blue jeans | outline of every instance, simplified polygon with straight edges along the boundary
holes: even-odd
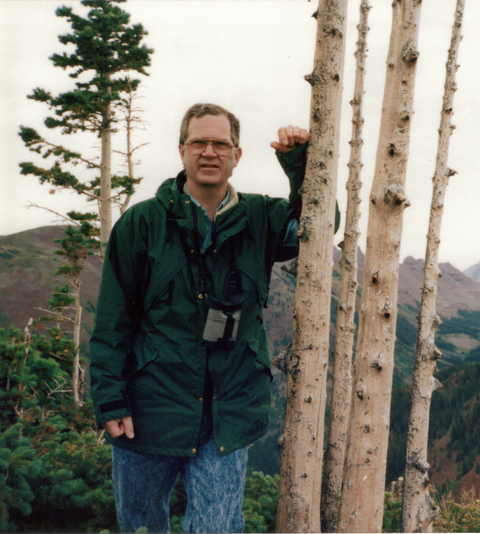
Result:
[[[247,460],[247,447],[239,449],[223,457],[219,455],[215,442],[212,438],[207,444],[199,446],[195,457],[177,457],[138,453],[112,446],[113,460],[113,482],[117,513],[117,519],[122,532],[135,532],[141,527],[146,527],[149,533],[170,532],[169,517],[170,498],[179,472],[189,499],[182,527],[185,533],[232,533],[243,532],[244,518],[242,510]]]

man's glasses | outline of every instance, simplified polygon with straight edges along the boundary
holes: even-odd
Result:
[[[233,147],[234,149],[234,145],[222,140],[209,140],[200,139],[194,140],[185,143],[189,150],[192,155],[199,155],[205,152],[208,145],[211,145],[215,153],[219,156],[226,156],[230,154]]]

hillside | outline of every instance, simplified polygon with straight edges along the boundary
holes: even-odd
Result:
[[[473,486],[478,496],[480,493],[480,361],[459,366],[453,365],[435,375],[444,386],[433,393],[430,417],[428,462],[430,463],[430,478],[436,489],[443,493],[451,491],[454,497],[460,497],[462,490],[470,490]],[[406,438],[410,405],[410,391],[404,387],[393,389],[391,423],[387,468],[387,484],[402,475],[405,464]]]
[[[59,257],[54,254],[55,249],[61,248],[53,240],[63,237],[64,227],[47,226],[6,236],[0,236],[0,327],[7,327],[13,325],[22,329],[26,326],[31,317],[35,318],[41,315],[34,307],[44,307],[56,285],[63,285],[67,282],[54,274],[59,264]],[[81,291],[81,299],[83,310],[83,323],[86,328],[93,320],[94,305],[96,301],[102,266],[101,261],[93,256],[88,259],[88,266],[84,272]]]
[[[59,261],[54,251],[57,247],[53,240],[63,235],[62,227],[44,227],[0,238],[0,327],[14,325],[23,329],[30,317],[36,317],[40,314],[34,308],[45,304],[56,284],[61,285],[64,281],[53,276]],[[437,331],[437,343],[444,355],[437,365],[442,372],[450,372],[451,364],[466,362],[480,362],[480,283],[471,279],[450,264],[440,264],[443,275],[439,284],[437,309],[444,322]],[[423,261],[407,258],[400,267],[399,311],[398,315],[394,381],[396,396],[392,406],[392,430],[394,437],[389,464],[390,479],[401,471],[402,455],[394,453],[400,446],[406,430],[405,420],[409,396],[408,387],[412,371],[423,270]],[[268,306],[265,310],[265,320],[272,357],[282,351],[291,339],[295,279],[277,264],[272,273]],[[285,408],[286,383],[283,374],[274,369],[272,423],[269,433],[250,449],[249,472],[257,469],[273,475],[279,468],[279,458],[276,443],[282,427]],[[83,326],[87,331],[93,320],[93,314],[101,272],[101,261],[92,256],[82,284]],[[334,258],[331,341],[334,342],[334,326],[340,278],[340,250],[334,249]],[[436,457],[440,463],[447,446],[445,435],[449,428],[446,421],[436,435]],[[469,466],[472,460],[470,456],[465,467],[458,467],[456,461],[448,463],[450,472],[454,478]],[[363,253],[359,252],[359,268],[358,279],[362,281]],[[361,295],[361,283],[356,294]],[[447,479],[437,481],[443,485]]]
[[[480,281],[480,263],[477,264],[473,266],[472,266],[464,271],[464,274],[470,278],[474,280]]]

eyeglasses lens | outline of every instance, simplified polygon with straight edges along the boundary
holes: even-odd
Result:
[[[203,153],[207,149],[207,145],[210,144],[217,155],[228,155],[233,147],[227,143],[223,141],[215,141],[198,140],[188,143],[191,153],[195,155]]]

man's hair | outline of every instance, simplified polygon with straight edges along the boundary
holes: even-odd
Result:
[[[200,118],[206,115],[212,115],[216,116],[223,115],[227,117],[231,125],[231,136],[234,146],[239,147],[240,129],[240,122],[234,115],[222,107],[214,104],[207,104],[196,104],[189,108],[183,118],[180,131],[180,144],[183,145],[187,140],[189,123],[192,118]]]

